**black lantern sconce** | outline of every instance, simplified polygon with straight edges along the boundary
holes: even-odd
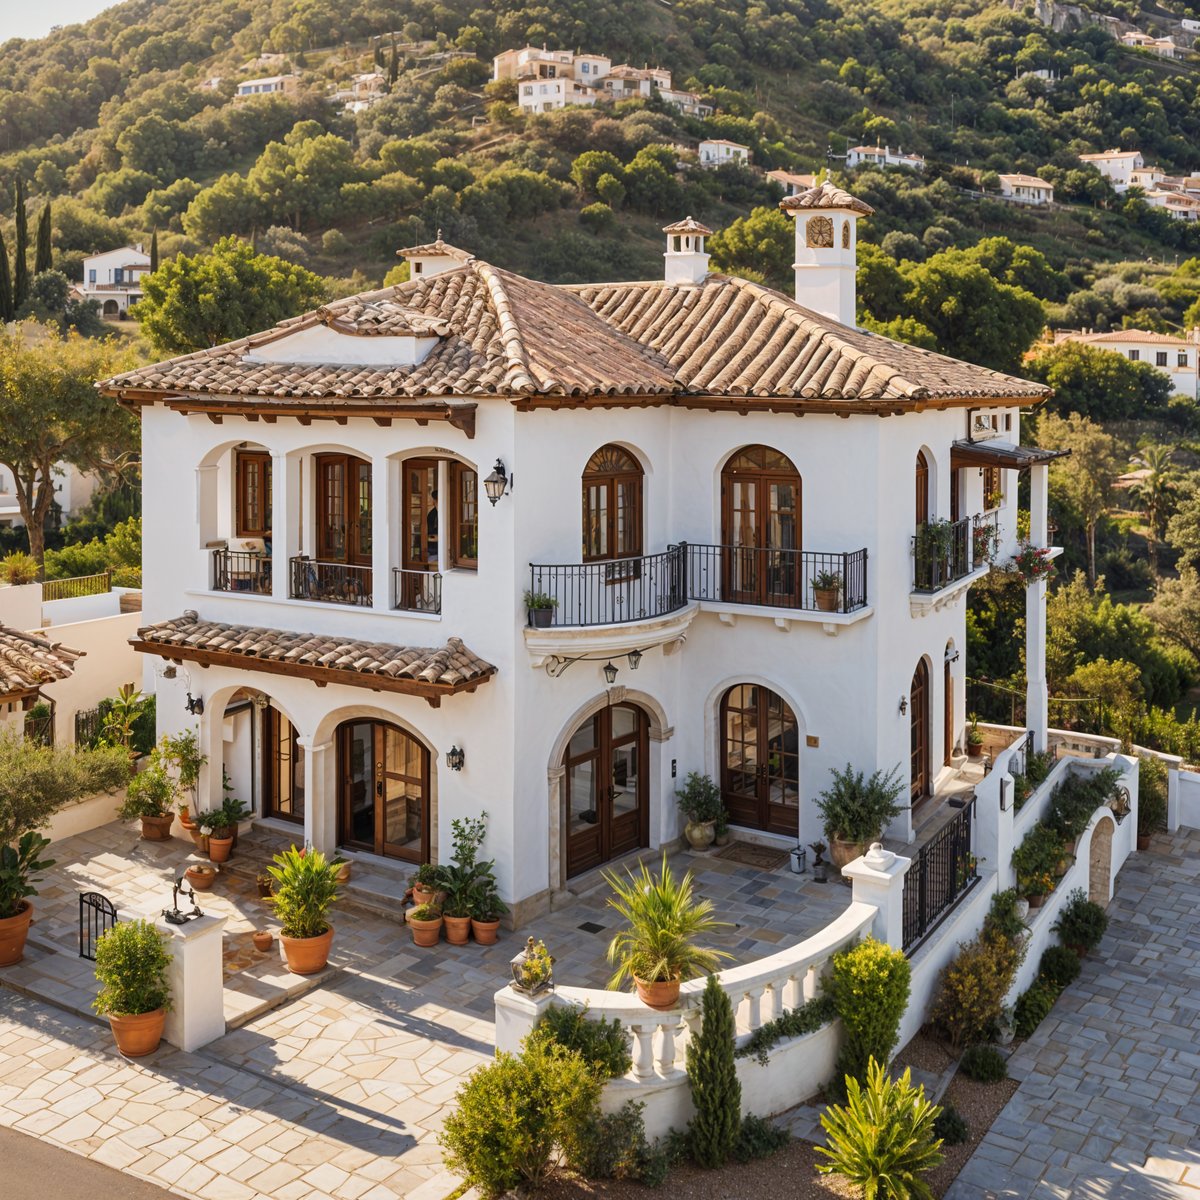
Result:
[[[204,702],[202,697],[193,697],[189,690],[187,694],[187,698],[185,706],[188,713],[199,716],[203,714],[204,710]]]
[[[899,702],[899,711],[901,715],[907,714],[908,708],[908,700],[907,696],[902,696]]]
[[[637,670],[640,664],[643,654],[640,650],[634,649],[629,652],[627,656],[628,663],[631,670]]]
[[[446,754],[446,762],[449,769],[457,772],[462,770],[465,763],[465,754],[464,750],[455,745],[450,748]]]
[[[498,458],[492,471],[484,480],[485,493],[493,507],[505,493],[511,489],[514,478],[507,475],[503,461]]]
[[[610,686],[614,684],[618,673],[618,669],[611,661],[607,661],[602,669],[607,682]]]

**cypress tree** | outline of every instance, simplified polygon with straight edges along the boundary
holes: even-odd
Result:
[[[16,309],[20,309],[27,299],[29,286],[28,261],[28,231],[23,180],[18,177],[16,187],[15,212],[15,239],[13,273],[13,302]]]
[[[159,253],[157,231],[156,228],[152,233],[150,252],[150,273],[157,272],[159,264]]]
[[[399,72],[399,58],[397,46],[393,45],[388,72],[388,81],[389,87],[395,84],[397,80]]]
[[[52,265],[52,220],[51,203],[47,201],[40,215],[37,230],[34,272],[35,276],[51,269]]]
[[[702,998],[702,1020],[700,1034],[687,1045],[686,1066],[695,1112],[688,1129],[689,1147],[692,1158],[700,1167],[713,1168],[722,1166],[731,1156],[741,1128],[741,1088],[735,1065],[735,1021],[731,1002],[714,974],[710,974]]]
[[[15,315],[15,308],[7,249],[2,234],[0,234],[0,322],[9,322],[13,320]]]

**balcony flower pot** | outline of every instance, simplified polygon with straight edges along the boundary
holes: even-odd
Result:
[[[208,837],[208,850],[210,859],[213,863],[222,864],[228,861],[232,852],[233,842],[232,834],[222,831],[220,835],[214,833]]]
[[[645,981],[635,976],[634,980],[638,997],[647,1006],[654,1009],[663,1010],[672,1008],[677,1004],[680,992],[681,980],[677,978],[664,981]]]
[[[488,920],[480,920],[476,918],[471,918],[471,929],[474,939],[478,945],[493,945],[497,942],[500,919]]]
[[[435,946],[440,939],[440,933],[444,917],[431,905],[422,905],[409,911],[407,921],[412,932],[414,944],[419,947],[427,948]]]
[[[556,599],[544,593],[527,590],[524,596],[529,624],[535,628],[547,628],[552,624],[555,609],[558,603]]]
[[[133,1015],[109,1014],[110,1026],[119,1051],[124,1057],[131,1058],[145,1057],[157,1050],[161,1042],[164,1029],[166,1012],[163,1007],[147,1013]]]
[[[258,930],[253,933],[252,938],[255,948],[261,952],[266,952],[271,948],[274,938],[273,934],[268,930]]]
[[[836,612],[838,608],[838,588],[822,589],[814,588],[814,597],[816,605],[818,611],[827,612]]]
[[[703,821],[699,822],[689,821],[685,827],[685,836],[692,849],[698,851],[707,849],[715,840],[715,821]]]
[[[553,609],[547,608],[541,608],[537,609],[528,609],[528,616],[529,624],[535,628],[548,628],[552,623],[554,614]]]
[[[195,865],[187,868],[185,875],[192,888],[199,891],[210,891],[216,879],[216,870],[213,866]]]
[[[27,901],[21,901],[17,910],[16,915],[0,920],[0,966],[14,965],[22,960],[33,911],[32,905]]]
[[[330,925],[323,933],[312,937],[298,938],[289,937],[281,933],[280,940],[283,946],[288,968],[291,973],[302,975],[310,975],[318,973],[326,967],[330,953],[334,930]]]
[[[471,922],[470,916],[453,916],[444,913],[442,917],[447,943],[454,945],[466,945],[469,941]]]

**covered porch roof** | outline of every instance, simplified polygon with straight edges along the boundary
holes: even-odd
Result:
[[[951,447],[951,468],[978,466],[983,467],[990,466],[1021,470],[1070,455],[1070,450],[1051,450],[1033,447],[1019,446],[993,441],[977,442],[956,440]]]
[[[50,641],[38,635],[21,632],[0,625],[0,700],[14,700],[37,695],[42,686],[69,678],[73,672],[74,664],[85,653]]]

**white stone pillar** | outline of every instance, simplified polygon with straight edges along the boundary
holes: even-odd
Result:
[[[389,515],[398,511],[398,506],[393,504],[389,491],[390,472],[388,459],[382,455],[372,459],[371,475],[372,481],[371,503],[372,559],[372,601],[375,611],[386,612],[392,608],[392,590]]]
[[[222,784],[224,763],[223,712],[219,713],[206,706],[197,726],[199,750],[206,757],[200,769],[195,801],[198,814],[220,807],[224,798]],[[165,695],[173,702],[183,706],[182,689],[177,687]],[[164,697],[160,696],[158,701],[161,706]]]
[[[1030,466],[1030,541],[1033,546],[1044,547],[1048,544],[1048,463],[1039,463]]]
[[[1048,686],[1046,676],[1046,606],[1047,584],[1044,578],[1029,584],[1026,590],[1026,644],[1025,649],[1027,682],[1026,697],[1026,726],[1033,732],[1034,750],[1043,751],[1047,748],[1048,715]]]
[[[337,829],[336,820],[336,788],[327,787],[327,771],[326,752],[332,748],[332,742],[315,744],[310,736],[301,735],[296,740],[304,751],[304,842],[327,855],[332,854],[336,848]]]
[[[272,454],[272,546],[272,593],[275,598],[286,598],[289,593],[289,556],[294,553],[298,535],[296,528],[296,514],[289,506],[289,494],[293,489],[289,487],[289,461],[285,453]]]
[[[903,949],[903,892],[905,875],[911,863],[911,859],[897,855],[883,848],[880,843],[874,843],[865,855],[853,861],[842,869],[842,874],[850,879],[852,884],[852,902],[869,904],[877,908],[877,913],[871,931],[873,937],[897,949]]]
[[[513,987],[504,987],[495,992],[495,1047],[498,1052],[518,1053],[525,1037],[530,1033],[555,1000],[554,991],[545,991],[536,996],[531,996],[518,992]]]
[[[167,1041],[185,1051],[193,1051],[224,1035],[222,944],[227,918],[206,915],[181,925],[174,925],[159,917],[155,922],[156,929],[167,935],[172,960],[168,970],[173,1008],[167,1013],[164,1034]]]

